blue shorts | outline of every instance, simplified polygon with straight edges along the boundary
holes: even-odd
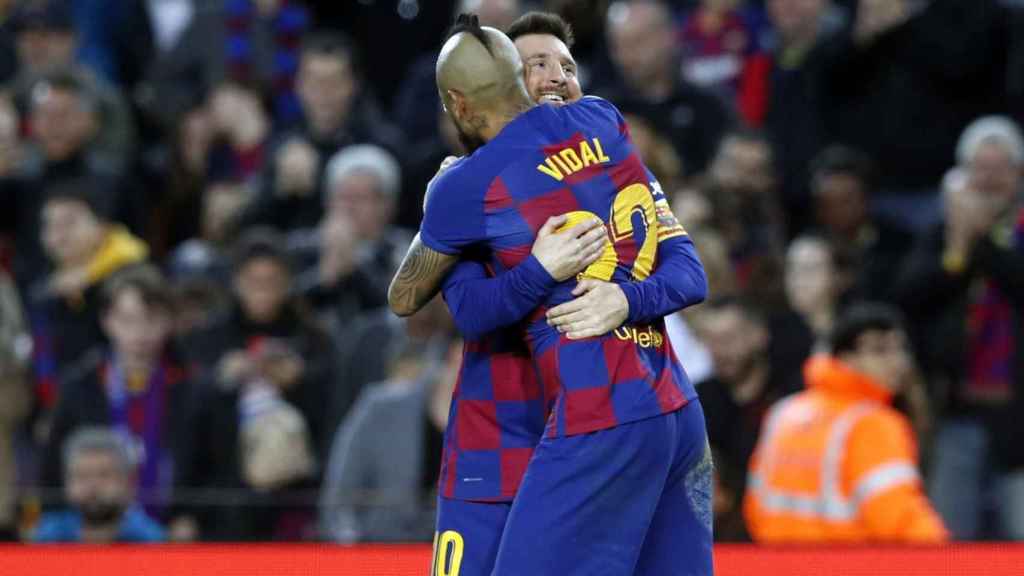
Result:
[[[702,410],[697,400],[674,412],[587,434],[542,440],[533,456],[508,517],[492,575],[496,576],[606,576],[672,576],[713,574],[712,551],[712,465]]]
[[[434,541],[434,552],[429,576],[486,576],[490,574],[494,566],[499,544],[512,502],[476,502],[438,497],[437,523]]]

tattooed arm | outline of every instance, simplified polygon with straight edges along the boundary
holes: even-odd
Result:
[[[396,315],[404,317],[414,314],[434,297],[439,291],[444,278],[458,260],[458,255],[450,255],[435,251],[423,244],[418,233],[413,240],[401,265],[390,285],[388,292],[389,306]]]

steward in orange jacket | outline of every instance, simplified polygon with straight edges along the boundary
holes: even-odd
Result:
[[[807,390],[779,401],[768,411],[751,463],[743,511],[750,534],[757,542],[942,542],[949,535],[923,492],[917,468],[917,446],[907,419],[889,405],[892,395],[907,374],[910,364],[904,333],[900,326],[898,313],[879,305],[860,305],[838,321],[833,337],[833,356],[811,357],[804,369]]]

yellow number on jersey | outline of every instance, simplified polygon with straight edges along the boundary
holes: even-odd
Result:
[[[599,258],[581,273],[581,277],[610,281],[619,263],[615,245],[633,236],[635,232],[633,220],[634,214],[640,214],[646,230],[646,236],[632,267],[632,274],[635,279],[642,280],[648,277],[653,269],[658,243],[658,225],[657,212],[653,196],[648,187],[642,184],[633,184],[619,191],[614,200],[609,220],[609,227],[612,242],[607,244]],[[595,214],[585,211],[575,211],[567,214],[567,222],[558,231],[565,230],[590,218],[598,218]]]
[[[439,535],[435,532],[434,543],[434,549],[431,576],[459,576],[464,546],[464,540],[458,532],[448,530]]]

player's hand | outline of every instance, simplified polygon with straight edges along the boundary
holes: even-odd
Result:
[[[460,159],[460,157],[454,156],[447,156],[442,162],[438,170],[428,183],[426,189],[424,196],[423,209],[425,213],[430,189],[433,182],[436,179],[453,164]]]
[[[620,287],[613,283],[588,278],[581,281],[573,291],[574,299],[553,308],[547,312],[547,323],[574,340],[603,335],[621,326],[627,318],[629,309],[628,301]]]
[[[607,233],[602,221],[596,218],[585,220],[564,231],[556,232],[558,228],[564,225],[569,219],[564,215],[549,218],[538,232],[537,238],[531,251],[552,278],[560,282],[568,279],[580,272],[599,258],[607,241]]]

